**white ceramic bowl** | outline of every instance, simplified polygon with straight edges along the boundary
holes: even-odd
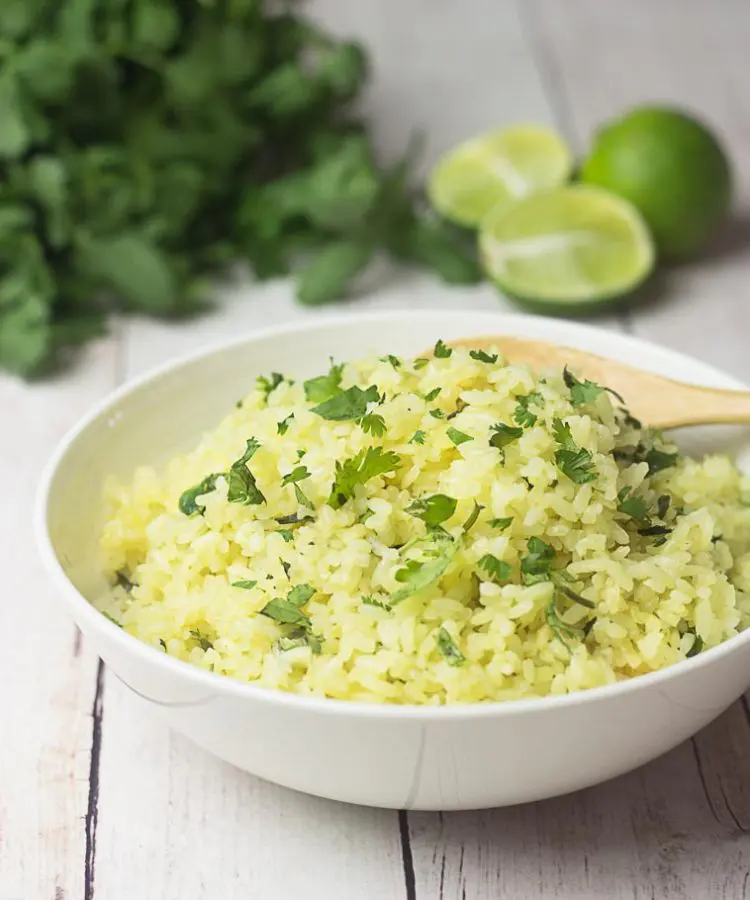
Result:
[[[375,806],[421,809],[466,809],[515,804],[573,791],[616,776],[664,753],[696,732],[729,706],[750,685],[750,630],[712,650],[667,669],[618,684],[555,698],[437,708],[376,705],[301,697],[220,677],[176,660],[134,639],[99,614],[89,602],[107,588],[97,568],[97,535],[101,520],[100,489],[106,474],[128,475],[138,463],[157,464],[192,445],[204,429],[211,429],[260,374],[275,369],[306,377],[327,369],[329,356],[347,360],[373,353],[416,354],[441,338],[507,333],[546,339],[596,352],[685,380],[723,387],[742,387],[734,379],[691,359],[629,337],[560,321],[481,313],[394,313],[343,317],[264,332],[170,364],[114,393],[66,437],[48,465],[38,495],[37,538],[58,597],[113,672],[144,700],[159,707],[172,726],[215,755],[264,779],[319,796]],[[732,439],[747,442],[747,433],[718,431],[692,435],[685,449],[697,453]]]

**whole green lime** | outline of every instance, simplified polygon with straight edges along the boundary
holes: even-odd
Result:
[[[665,107],[641,107],[628,112],[625,116],[604,126],[596,136],[591,153],[584,163],[580,175],[581,181],[606,188],[628,200],[639,209],[651,230],[659,253],[664,257],[678,258],[692,255],[703,247],[728,213],[731,196],[731,171],[728,159],[719,141],[704,124],[685,112]]]

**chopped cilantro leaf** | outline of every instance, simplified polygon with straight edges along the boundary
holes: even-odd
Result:
[[[696,634],[694,630],[690,629],[686,632],[694,636],[694,641],[691,647],[686,654],[686,658],[691,658],[700,653],[703,648],[703,641],[701,637]]]
[[[517,403],[513,416],[515,422],[524,427],[532,427],[537,421],[537,415],[529,409],[530,404],[534,404],[540,407],[543,403],[543,399],[541,394],[537,392],[533,392],[529,394],[516,397]]]
[[[287,486],[291,484],[295,484],[310,477],[310,473],[306,466],[302,465],[296,467],[289,473],[282,478],[282,486]]]
[[[482,350],[470,350],[469,353],[470,357],[478,361],[490,364],[496,363],[498,358],[498,354],[489,354]]]
[[[569,425],[556,418],[553,422],[553,431],[556,441],[562,446],[555,453],[556,466],[572,481],[577,484],[583,484],[594,480],[598,477],[598,473],[593,463],[593,457],[589,450],[578,448],[573,439]]]
[[[469,515],[463,525],[463,531],[465,535],[474,526],[483,507],[474,500],[474,506],[471,513]]]
[[[668,453],[652,447],[645,455],[644,460],[648,465],[648,473],[651,475],[668,468],[674,467],[677,463],[678,457],[678,453]]]
[[[433,353],[436,358],[449,358],[453,352],[452,348],[448,348],[445,344],[441,338],[436,342]]]
[[[576,603],[591,609],[595,609],[597,604],[579,594],[566,585],[559,582],[559,579],[555,579],[557,580],[556,588],[569,599]],[[558,575],[562,575],[561,571]]]
[[[391,602],[395,604],[425,589],[438,580],[448,568],[459,548],[461,542],[440,535],[440,531],[432,534],[430,541],[425,540],[419,544],[423,549],[423,559],[409,559],[403,568],[399,569],[395,574],[395,580],[404,585],[391,596]]]
[[[261,376],[257,377],[257,383],[258,389],[263,393],[265,401],[267,402],[271,392],[277,388],[284,380],[284,376],[280,373],[274,371],[269,377]]]
[[[213,644],[211,640],[198,629],[189,630],[190,637],[197,642],[201,650],[206,651],[213,648]]]
[[[493,518],[490,522],[490,526],[499,530],[504,530],[510,526],[513,521],[513,517]]]
[[[490,554],[485,554],[477,563],[478,567],[489,575],[495,582],[504,583],[508,581],[511,575],[512,569],[510,564]]]
[[[197,503],[197,498],[215,490],[216,481],[220,477],[221,473],[215,473],[209,475],[198,484],[188,489],[181,494],[178,504],[179,509],[185,516],[191,516],[197,513],[202,515],[205,511],[205,507]]]
[[[552,632],[554,637],[559,640],[569,652],[570,648],[564,636],[575,638],[581,638],[582,631],[568,624],[561,619],[557,611],[556,604],[556,597],[553,595],[545,610],[546,621]]]
[[[646,517],[647,509],[646,503],[642,498],[630,496],[631,491],[631,487],[623,487],[618,494],[618,511],[635,519],[642,520]]]
[[[400,466],[400,458],[391,451],[384,451],[382,446],[361,451],[354,457],[343,462],[336,462],[335,477],[328,503],[334,509],[340,508],[347,500],[352,498],[356,485],[362,485],[372,478],[395,471]]]
[[[434,418],[441,419],[445,418],[445,412],[438,408],[436,408],[429,411],[430,415]]]
[[[344,364],[337,365],[332,363],[331,368],[327,374],[305,381],[303,384],[306,400],[315,403],[322,403],[330,399],[340,392],[340,386],[343,376]]]
[[[303,583],[292,588],[287,595],[287,600],[295,606],[300,607],[309,601],[313,597],[316,592],[312,586],[306,583]]]
[[[381,357],[381,361],[389,362],[394,369],[398,369],[401,365],[401,359],[394,355],[388,354],[387,356]]]
[[[257,486],[255,479],[246,464],[259,449],[260,444],[254,437],[247,440],[245,453],[233,463],[227,476],[228,487],[227,498],[228,502],[239,503],[246,505],[257,505],[265,502],[265,497]]]
[[[238,580],[240,581],[233,582],[231,586],[234,587],[249,590],[257,585],[257,581],[253,580]]]
[[[671,495],[660,495],[657,501],[657,514],[659,518],[664,519],[668,512],[671,502]]]
[[[302,629],[295,629],[289,635],[279,638],[276,643],[277,649],[281,652],[287,651],[303,647],[309,647],[313,654],[319,654],[322,648],[320,638],[306,630]]]
[[[413,361],[413,369],[417,371],[421,370],[423,368],[428,365],[430,359],[424,358],[418,358]]]
[[[600,394],[606,389],[592,381],[587,380],[581,381],[565,367],[563,371],[563,379],[570,392],[571,401],[572,405],[576,407],[588,404],[593,403]]]
[[[474,440],[473,437],[450,426],[447,430],[447,435],[455,446],[459,446],[464,443]]]
[[[642,536],[657,536],[659,537],[668,535],[672,532],[672,528],[662,525],[649,525],[638,529],[638,534]]]
[[[554,548],[537,537],[531,537],[527,544],[527,555],[521,558],[520,569],[525,584],[530,585],[543,581],[550,580],[553,560],[555,556]]]
[[[438,630],[436,643],[439,651],[449,664],[453,666],[461,666],[465,661],[465,657],[458,648],[447,630],[441,626]]]
[[[327,420],[336,421],[341,421],[361,419],[367,412],[368,405],[379,401],[380,397],[376,386],[370,386],[364,391],[356,385],[344,391],[340,391],[329,399],[312,408],[312,412]]]
[[[455,499],[444,494],[436,494],[423,498],[417,499],[406,508],[406,512],[415,517],[423,520],[428,526],[437,527],[452,517],[456,510],[457,503]]]
[[[421,430],[417,430],[412,437],[408,443],[424,444],[425,438],[426,437],[425,432]]]
[[[387,601],[380,600],[371,595],[364,595],[362,598],[362,604],[381,609],[386,611],[390,611],[392,607]]]
[[[366,433],[370,433],[375,437],[381,437],[385,435],[386,431],[386,425],[383,416],[378,414],[370,413],[362,417],[359,424]]]
[[[299,504],[313,510],[315,506],[299,486],[299,482],[309,478],[311,474],[305,465],[301,465],[296,467],[289,473],[282,478],[282,487],[293,485],[296,498]]]
[[[433,400],[439,395],[441,391],[441,387],[437,387],[432,390],[426,394],[425,394],[423,399],[427,402],[431,402]]]
[[[292,531],[288,529],[280,529],[276,531],[283,539],[287,543],[293,542],[294,536]]]
[[[294,414],[292,413],[284,419],[277,423],[277,433],[280,435],[284,435],[288,430],[289,426],[291,422],[294,418]]]
[[[306,615],[295,605],[284,599],[277,598],[268,602],[260,612],[264,615],[280,623],[284,624],[301,625],[307,627],[311,625],[310,621]]]
[[[491,436],[489,440],[490,445],[498,449],[503,450],[507,445],[521,437],[523,433],[523,429],[502,423],[497,423],[491,427]]]

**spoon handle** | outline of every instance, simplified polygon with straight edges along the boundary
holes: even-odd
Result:
[[[660,429],[717,424],[750,424],[750,392],[705,387],[677,381],[584,351],[536,340],[509,336],[467,338],[453,341],[449,345],[476,348],[498,347],[510,364],[526,364],[539,371],[566,366],[580,378],[589,379],[618,392],[631,412],[646,425]]]

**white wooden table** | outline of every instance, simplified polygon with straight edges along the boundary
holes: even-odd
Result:
[[[0,557],[4,577],[0,611],[0,900],[331,900],[606,898],[731,900],[750,897],[750,704],[738,703],[712,727],[665,757],[628,776],[573,796],[519,808],[464,814],[402,813],[361,809],[301,796],[234,771],[169,732],[103,668],[60,609],[49,602],[48,587],[33,546],[28,513],[39,469],[58,437],[98,398],[125,379],[166,358],[245,330],[315,314],[295,308],[283,283],[262,288],[238,287],[215,316],[178,327],[133,320],[122,323],[60,380],[31,387],[0,378]],[[652,99],[689,103],[704,111],[727,137],[737,165],[739,210],[748,209],[750,166],[750,4],[745,0],[458,0],[313,0],[313,11],[336,31],[362,36],[375,54],[376,70],[368,104],[383,152],[394,154],[418,127],[429,135],[429,159],[464,136],[503,120],[533,119],[554,122],[581,148],[597,122],[632,103]],[[654,303],[601,322],[683,349],[750,380],[750,227],[747,215],[712,257],[667,273]],[[503,304],[489,287],[452,291],[416,275],[360,303],[358,307],[495,308]]]

